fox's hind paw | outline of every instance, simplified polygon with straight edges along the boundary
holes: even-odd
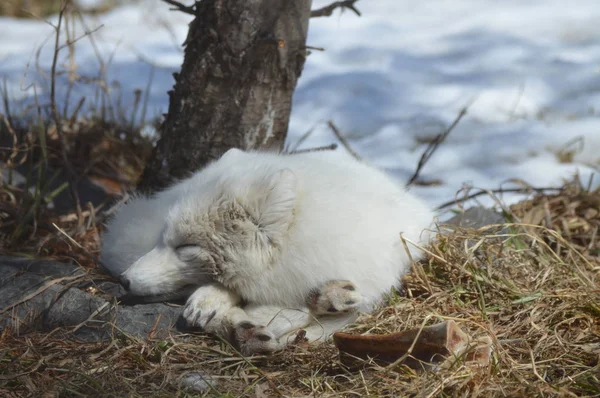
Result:
[[[234,326],[233,335],[234,344],[236,344],[243,355],[262,354],[267,354],[281,349],[283,346],[277,338],[265,327],[256,325],[249,321],[244,321]]]
[[[349,281],[345,280],[333,280],[326,283],[319,288],[314,289],[310,292],[306,301],[308,306],[315,315],[331,315],[339,313],[346,313],[357,310],[362,301],[362,296],[357,290],[355,285]]]

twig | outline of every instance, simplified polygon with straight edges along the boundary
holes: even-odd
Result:
[[[63,235],[71,242],[81,249],[87,255],[94,261],[98,264],[107,269],[107,267],[101,262],[99,258],[92,253],[69,235],[55,223],[52,223],[52,227],[53,226]]]
[[[82,211],[76,185],[76,175],[67,154],[68,146],[65,135],[63,130],[61,118],[56,103],[56,70],[59,51],[63,47],[59,45],[60,41],[60,30],[64,15],[68,5],[68,1],[64,1],[59,12],[57,25],[56,27],[54,51],[51,69],[51,74],[50,101],[52,117],[54,121],[61,145],[61,154],[63,162],[67,170],[71,195],[75,203],[78,216],[78,222],[81,226],[82,219],[81,215]]]
[[[402,233],[400,233],[399,236],[409,260],[411,265],[411,269],[413,270],[414,274],[418,275],[419,279],[425,284],[429,294],[433,294],[433,290],[427,276],[420,265],[417,265],[409,249],[407,242]]]
[[[425,165],[441,144],[447,137],[450,133],[458,124],[462,118],[467,112],[467,107],[463,107],[453,122],[445,131],[441,133],[431,142],[429,144],[423,153],[420,159],[416,169],[413,175],[405,186],[409,186],[418,178],[421,171]]]
[[[163,314],[158,314],[158,316],[153,326],[148,334],[148,338],[151,339],[153,339],[156,333],[156,329],[157,330],[161,319]]]
[[[310,16],[311,18],[318,17],[331,16],[334,10],[338,8],[349,9],[354,12],[358,16],[362,16],[359,10],[355,8],[354,4],[359,0],[346,0],[344,1],[337,1],[329,5],[319,9],[312,10]]]
[[[286,152],[293,152],[297,150],[304,141],[310,137],[316,128],[318,124],[315,124],[299,138],[293,146],[293,149],[290,150],[290,146],[288,145],[286,146],[285,151]]]
[[[140,119],[140,126],[143,126],[145,122],[147,109],[148,107],[149,100],[151,87],[153,83],[155,67],[152,63],[149,76],[147,84],[144,93],[143,103],[142,107],[142,111]]]
[[[325,48],[321,47],[316,47],[307,45],[303,47],[303,49],[310,50],[321,51],[325,51]]]
[[[78,331],[81,327],[85,326],[86,323],[90,321],[99,314],[108,306],[109,306],[110,302],[107,301],[89,315],[89,317],[84,321],[78,324],[72,331],[72,333],[74,333]]]
[[[449,201],[442,204],[437,207],[436,210],[441,210],[452,205],[464,202],[469,200],[486,194],[493,193],[522,193],[524,194],[534,192],[539,193],[543,193],[549,191],[559,191],[562,189],[558,187],[544,187],[540,188],[528,187],[526,188],[509,188],[505,189],[503,188],[492,190],[482,189],[477,192],[467,196]]]
[[[69,124],[73,125],[75,122],[79,113],[79,112],[84,104],[86,99],[86,97],[81,97],[76,106],[69,120]]]
[[[177,1],[173,0],[162,0],[165,2],[169,4],[174,6],[175,8],[170,9],[173,10],[178,10],[191,15],[196,15],[195,10],[195,6],[187,6]]]
[[[362,160],[360,156],[353,150],[349,144],[346,139],[332,121],[330,121],[332,120],[328,121],[328,125],[341,143],[345,148],[354,158],[358,160]]]
[[[77,37],[73,39],[69,39],[59,47],[58,48],[59,51],[63,49],[76,43],[82,39],[93,34],[98,31],[104,27],[104,25],[100,25],[90,30],[86,29],[84,33]]]
[[[423,320],[414,339],[405,354],[392,363],[384,367],[387,369],[392,369],[396,367],[403,362],[411,355],[427,322],[431,319],[432,315],[427,315]]]
[[[293,150],[286,153],[291,155],[296,154],[324,151],[329,150],[333,150],[337,149],[337,144],[333,143],[334,144],[329,144],[331,145],[317,147],[298,150]]]
[[[15,166],[23,164],[27,158],[27,151],[21,161],[16,162],[15,160],[18,155],[21,151],[26,151],[26,149],[21,150],[19,145],[18,140],[17,134],[13,128],[8,117],[4,117],[1,113],[0,115],[0,120],[4,121],[5,126],[9,134],[12,138],[13,144],[12,148],[9,149],[11,153],[8,157],[5,162],[8,167],[9,171],[9,184],[12,184],[12,171]]]
[[[3,84],[1,88],[1,94],[3,102],[5,115],[8,124],[12,126],[13,122],[11,113],[9,97],[8,93],[8,89],[7,76],[4,76],[3,80]]]

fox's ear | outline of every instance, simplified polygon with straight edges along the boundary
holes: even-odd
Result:
[[[236,148],[231,148],[221,156],[221,159],[232,158],[239,155],[244,154],[244,151],[240,149]]]
[[[285,232],[289,229],[294,217],[294,210],[297,193],[297,177],[290,169],[284,169],[274,173],[265,179],[262,187],[263,197],[259,206],[259,217],[258,221],[259,227],[268,237],[274,244],[280,244]]]

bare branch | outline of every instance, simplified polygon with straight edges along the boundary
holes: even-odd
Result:
[[[71,40],[68,40],[59,47],[58,48],[59,51],[65,48],[74,44],[80,40],[90,35],[91,35],[104,27],[104,25],[101,25],[91,30],[87,30],[81,35]]]
[[[196,16],[195,10],[195,6],[187,6],[177,1],[173,0],[162,0],[165,2],[169,4],[174,6],[175,8],[170,9],[173,10],[178,10],[185,13]]]
[[[544,187],[540,188],[532,187],[524,187],[522,188],[504,188],[496,189],[492,190],[482,189],[474,193],[460,198],[456,198],[450,201],[444,203],[438,206],[435,210],[441,210],[456,204],[462,203],[475,198],[483,195],[492,193],[496,194],[509,193],[516,193],[529,194],[533,192],[540,194],[546,192],[554,192],[562,190],[560,187]]]
[[[307,50],[326,51],[325,50],[325,48],[321,47],[307,46],[309,45],[302,47]]]
[[[360,161],[361,157],[352,149],[350,145],[347,141],[346,139],[332,121],[330,121],[332,120],[328,121],[328,125],[341,143],[350,154],[356,159]]]
[[[305,149],[298,150],[294,150],[286,153],[291,155],[296,154],[324,151],[337,149],[337,144],[334,143],[329,145]]]
[[[443,132],[436,136],[434,140],[430,142],[420,158],[417,168],[412,176],[406,185],[409,186],[415,182],[419,176],[420,172],[431,157],[437,149],[450,133],[458,124],[462,118],[467,112],[467,107],[464,107],[450,126]]]
[[[360,11],[353,5],[359,0],[346,0],[342,1],[337,1],[325,7],[311,11],[310,18],[317,17],[331,16],[334,10],[338,8],[349,9],[355,13],[359,16],[361,16]]]

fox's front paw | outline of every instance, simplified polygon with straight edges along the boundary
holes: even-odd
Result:
[[[283,348],[283,346],[280,342],[266,327],[256,325],[249,321],[244,321],[234,326],[233,335],[234,342],[238,347],[240,351],[243,355],[262,354],[268,354]]]
[[[227,325],[224,324],[226,312],[238,304],[240,299],[236,294],[219,285],[210,284],[200,287],[188,298],[183,313],[183,317],[186,321],[188,326],[199,327],[208,332],[222,334]]]
[[[338,313],[347,313],[356,310],[362,302],[362,296],[358,292],[355,285],[349,281],[343,280],[334,280],[324,284],[319,288],[313,289],[309,294],[307,300],[307,304],[312,311],[317,315],[330,315]]]

